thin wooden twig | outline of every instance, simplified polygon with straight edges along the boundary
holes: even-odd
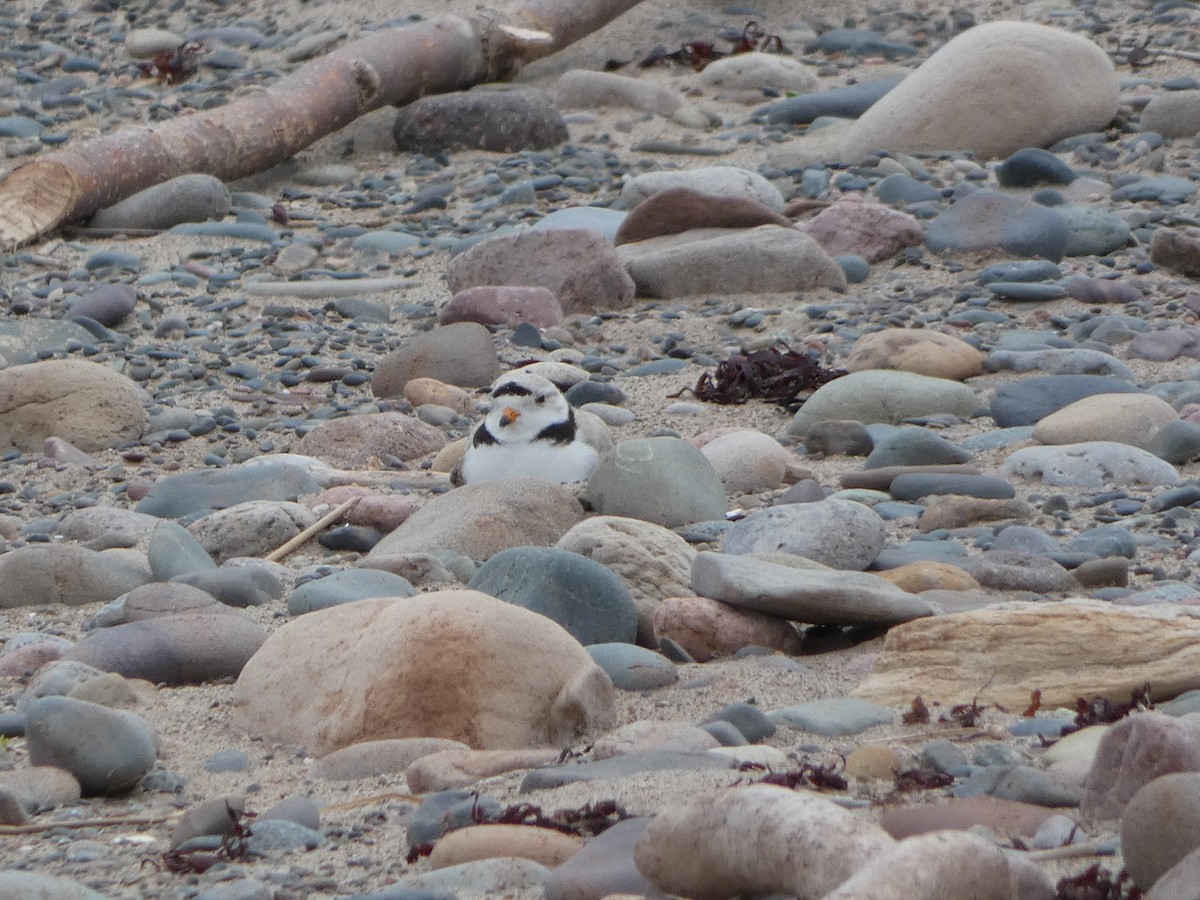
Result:
[[[102,827],[155,824],[164,822],[174,818],[170,815],[153,816],[107,817],[73,820],[60,820],[19,825],[0,825],[0,835],[14,835],[38,833],[59,828],[75,829],[90,827]]]
[[[265,557],[266,561],[278,561],[305,543],[328,525],[338,520],[352,509],[360,500],[362,496],[353,496],[326,514]]]
[[[345,801],[324,806],[321,810],[321,813],[358,808],[388,801],[398,801],[420,803],[422,798],[413,795],[397,793],[385,793],[355,800]]]

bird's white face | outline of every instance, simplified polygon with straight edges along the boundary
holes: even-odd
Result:
[[[487,428],[500,444],[526,443],[533,440],[547,428],[566,421],[569,416],[568,403],[555,385],[547,379],[531,374],[522,376],[514,375],[503,379],[493,390],[493,405],[486,417]]]

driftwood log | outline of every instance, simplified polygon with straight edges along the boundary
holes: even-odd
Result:
[[[127,129],[64,146],[14,170],[0,184],[0,246],[18,246],[70,222],[81,220],[143,189],[186,173],[208,173],[227,181],[242,178],[279,164],[320,138],[385,105],[404,105],[426,95],[464,89],[479,83],[510,79],[527,63],[565,48],[638,4],[639,0],[530,0],[506,13],[482,8],[468,16],[444,15],[408,26],[377,32],[344,46],[304,66],[266,88],[209,111],[187,115],[150,126]]]

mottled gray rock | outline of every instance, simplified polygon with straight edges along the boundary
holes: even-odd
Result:
[[[704,228],[623,244],[617,250],[636,286],[639,296],[673,298],[712,293],[773,293],[811,290],[817,288],[843,289],[846,282],[842,269],[814,238],[796,229],[771,224],[747,229]]]
[[[784,207],[784,199],[778,189],[758,173],[731,166],[696,167],[678,171],[664,171],[641,174],[627,180],[612,207],[619,210],[628,210],[653,194],[672,188],[687,188],[700,193],[722,196],[744,197],[756,200],[775,212],[780,212]]]
[[[252,500],[210,513],[189,525],[187,530],[208,553],[218,562],[241,556],[264,557],[281,546],[316,521],[316,517],[307,507],[295,502],[272,500]]]
[[[836,569],[861,571],[868,567],[886,543],[886,529],[880,516],[866,505],[843,499],[831,498],[811,503],[783,505],[751,512],[725,532],[721,542],[723,552],[737,555],[782,552],[798,555]]]
[[[166,582],[177,576],[216,568],[216,563],[205,549],[188,530],[173,521],[158,521],[147,545],[147,556],[151,571],[156,579]]]
[[[318,493],[321,487],[309,470],[293,462],[272,460],[267,457],[249,463],[225,468],[184,472],[159,479],[137,505],[137,511],[162,518],[177,518],[224,508],[252,500],[271,500],[294,501],[301,495]]]
[[[1096,489],[1106,486],[1126,486],[1133,485],[1154,486],[1178,484],[1181,476],[1172,465],[1148,452],[1129,445],[1106,441],[1093,441],[1082,443],[1045,447],[1029,447],[1013,452],[1004,463],[1001,470],[1005,476],[1035,479],[1046,485],[1082,487]]]
[[[423,97],[399,108],[392,133],[399,151],[431,155],[451,151],[474,149],[505,153],[521,150],[542,150],[566,141],[568,136],[566,124],[545,93],[534,88],[462,91]]]
[[[572,493],[564,487],[534,478],[516,477],[464,486],[433,498],[376,545],[366,557],[372,563],[389,558],[421,553],[457,553],[475,560],[483,560],[504,549],[517,546],[546,546],[554,543],[583,518],[582,506]]]
[[[634,284],[611,244],[604,236],[590,229],[534,229],[487,238],[452,259],[447,276],[448,286],[453,293],[483,285],[529,285],[546,287],[559,299],[565,314],[624,308],[633,302]]]

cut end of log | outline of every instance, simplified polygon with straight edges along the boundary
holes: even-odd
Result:
[[[53,230],[63,223],[76,207],[82,194],[82,189],[75,175],[64,165],[52,162],[34,161],[14,170],[0,184],[0,246],[15,247],[29,242]]]

